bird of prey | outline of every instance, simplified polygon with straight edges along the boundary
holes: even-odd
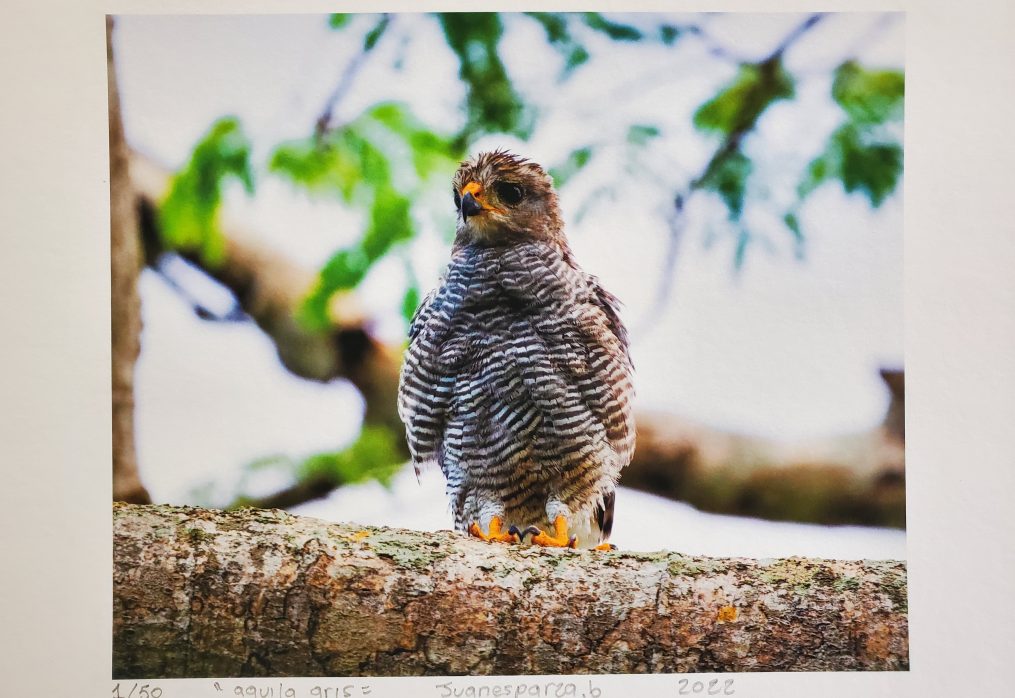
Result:
[[[499,149],[462,163],[453,180],[453,196],[458,215],[451,260],[438,287],[428,294],[414,315],[401,374],[398,407],[417,474],[425,463],[436,462],[444,473],[456,529],[490,542],[528,542],[540,546],[606,548],[612,525],[616,485],[621,469],[630,462],[634,448],[632,366],[625,329],[618,315],[619,301],[578,265],[567,242],[557,196],[547,172],[537,164]]]

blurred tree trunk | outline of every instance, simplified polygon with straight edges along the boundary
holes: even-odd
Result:
[[[637,447],[632,464],[623,471],[622,485],[692,503],[703,510],[781,520],[897,526],[905,525],[904,451],[900,429],[904,407],[901,372],[885,381],[894,391],[888,419],[894,425],[810,443],[785,443],[717,430],[671,415],[643,411],[637,414]],[[231,290],[239,304],[272,339],[282,362],[294,375],[321,382],[345,377],[359,389],[364,398],[367,423],[384,425],[404,439],[404,433],[395,409],[401,346],[389,346],[372,334],[371,325],[351,292],[336,300],[335,325],[326,332],[309,332],[295,319],[299,304],[316,280],[316,272],[301,267],[250,232],[225,222],[226,260],[220,267],[203,270]],[[155,210],[169,183],[169,172],[135,151],[131,169],[134,186],[140,198],[141,225],[150,264],[166,251],[160,247]],[[250,504],[268,506],[291,506],[326,495],[337,483],[322,475]],[[181,250],[182,255],[200,267],[200,258]]]
[[[142,259],[135,194],[131,184],[130,168],[130,153],[124,137],[112,44],[113,19],[107,16],[106,26],[108,98],[109,120],[111,251],[111,310],[113,493],[114,500],[139,503],[150,502],[150,497],[139,478],[134,433],[134,371],[140,348],[141,312],[138,281],[142,266]]]
[[[773,560],[703,558],[671,553],[595,552],[488,544],[451,532],[426,533],[323,522],[255,508],[230,513],[183,507],[114,505],[113,626],[113,673],[115,678],[277,676],[476,675],[749,671],[903,670],[909,668],[906,569],[903,562],[851,562],[796,558]]]

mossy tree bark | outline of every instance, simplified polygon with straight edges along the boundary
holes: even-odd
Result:
[[[705,671],[899,670],[909,668],[905,564],[897,561],[853,562],[794,558],[775,560],[702,558],[678,554],[556,550],[483,543],[452,532],[429,533],[328,523],[269,510],[248,509],[232,512],[165,506],[114,504],[114,677],[145,677],[631,673]]]

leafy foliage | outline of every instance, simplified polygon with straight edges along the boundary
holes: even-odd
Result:
[[[503,25],[498,13],[442,13],[438,16],[448,44],[460,61],[459,76],[467,88],[467,124],[463,132],[466,137],[478,132],[505,132],[524,138],[531,132],[534,117],[512,85],[497,48],[503,32]]]
[[[685,33],[683,29],[675,25],[669,24],[664,24],[659,27],[659,37],[661,42],[667,46],[672,46]]]
[[[863,68],[853,61],[849,61],[840,65],[836,71],[832,88],[832,97],[847,113],[854,123],[869,124],[875,125],[901,119],[903,111],[904,83],[904,76],[901,72],[890,70],[870,71]]]
[[[402,316],[407,322],[411,321],[421,301],[421,295],[419,287],[417,283],[411,283],[407,288],[403,298],[401,310]]]
[[[798,190],[801,198],[805,197],[823,183],[832,179],[839,179],[847,193],[860,192],[866,194],[871,205],[878,208],[894,190],[903,169],[903,153],[901,145],[897,142],[884,140],[877,134],[854,123],[846,123],[837,129],[830,137],[822,154],[811,162]]]
[[[428,180],[451,169],[473,139],[485,133],[506,133],[527,139],[537,113],[517,91],[498,52],[508,21],[499,13],[439,13],[434,15],[459,65],[459,77],[466,87],[465,124],[457,134],[439,134],[415,118],[405,103],[381,102],[336,130],[279,145],[270,156],[269,170],[318,195],[332,196],[365,212],[365,226],[357,242],[337,251],[320,271],[319,282],[303,306],[302,319],[312,327],[325,328],[331,323],[327,308],[334,293],[359,285],[376,262],[416,234],[411,204]],[[897,134],[903,111],[904,77],[898,70],[869,70],[850,60],[836,68],[831,95],[845,117],[818,155],[810,161],[798,184],[795,201],[781,218],[801,251],[805,238],[798,213],[803,201],[825,182],[838,181],[847,193],[863,193],[873,207],[879,206],[898,188],[904,156]],[[795,80],[782,63],[781,50],[764,60],[739,65],[733,78],[695,110],[692,121],[698,131],[717,136],[720,142],[703,172],[691,182],[690,190],[710,190],[722,200],[737,240],[736,260],[743,260],[750,236],[740,221],[753,200],[749,182],[756,168],[742,145],[772,104],[795,97]],[[163,233],[169,246],[197,250],[211,264],[221,257],[221,235],[216,218],[225,181],[235,176],[253,191],[249,146],[235,118],[218,121],[195,149],[190,163],[177,175],[161,212]],[[595,33],[617,42],[657,41],[670,46],[683,36],[701,34],[696,25],[628,23],[600,13],[527,12],[510,21],[535,21],[542,28],[548,45],[563,57],[562,80],[587,63],[590,57],[585,42]],[[559,188],[565,186],[592,161],[603,142],[576,147],[550,171]],[[635,148],[645,148],[662,134],[658,125],[635,123],[627,127],[626,142]],[[390,15],[379,15],[364,35],[362,52],[370,52],[390,26]],[[410,272],[401,310],[408,317],[421,294]],[[347,27],[356,15],[337,12],[327,18],[332,29]],[[411,162],[411,177],[403,170]]]
[[[694,126],[702,131],[717,133],[723,137],[723,144],[712,158],[701,177],[693,183],[693,187],[712,191],[719,195],[726,206],[729,219],[734,222],[739,221],[743,213],[747,190],[747,181],[753,170],[753,164],[741,149],[742,136],[754,128],[762,114],[776,101],[792,98],[795,91],[794,81],[782,66],[781,58],[777,56],[759,63],[742,64],[733,80],[719,91],[717,95],[699,107],[693,117]],[[749,236],[745,230],[739,228],[734,264],[737,269],[742,266]]]
[[[225,117],[216,121],[195,147],[188,164],[172,178],[169,190],[159,209],[159,228],[163,245],[168,249],[197,253],[206,264],[213,266],[221,264],[224,252],[224,239],[218,222],[223,187],[228,178],[240,179],[248,193],[252,194],[255,188],[250,163],[250,141],[243,132],[238,119],[234,117]]]
[[[904,78],[899,71],[869,71],[854,62],[845,62],[836,70],[832,87],[832,98],[844,112],[845,120],[830,136],[822,152],[810,162],[797,188],[797,200],[781,219],[793,237],[797,255],[801,257],[805,238],[797,213],[804,199],[825,182],[837,179],[848,193],[865,193],[872,207],[879,207],[894,191],[902,174],[903,148],[888,125],[901,120],[903,112]],[[719,134],[725,140],[694,187],[718,193],[726,206],[730,222],[737,223],[741,218],[747,201],[748,181],[754,166],[742,149],[742,137],[754,129],[762,114],[776,101],[793,98],[795,91],[794,82],[777,57],[755,64],[743,64],[734,80],[698,108],[694,115],[694,124],[699,130]],[[742,266],[752,235],[738,223],[733,230],[736,236],[734,268]]]
[[[657,126],[645,124],[633,124],[628,129],[626,139],[629,143],[639,146],[645,146],[653,139],[657,138],[661,134],[661,130]]]
[[[576,174],[587,165],[593,154],[594,150],[592,146],[587,146],[571,151],[565,161],[559,165],[549,168],[549,174],[553,178],[556,187],[561,188]]]
[[[903,152],[901,143],[888,127],[891,123],[901,121],[903,113],[904,77],[900,71],[876,71],[866,70],[854,62],[845,62],[837,68],[832,87],[832,97],[845,113],[846,121],[831,134],[822,153],[810,163],[798,189],[798,196],[802,200],[827,180],[839,180],[847,193],[860,192],[865,194],[873,207],[879,207],[895,189],[901,176],[903,167]]]
[[[324,195],[336,196],[344,202],[361,206],[367,211],[367,224],[361,237],[355,244],[337,251],[321,270],[317,284],[304,303],[300,318],[311,328],[324,329],[332,323],[328,313],[329,301],[336,292],[353,288],[361,282],[372,266],[395,246],[413,237],[416,228],[410,213],[412,193],[395,185],[396,168],[391,164],[408,153],[417,181],[425,180],[437,171],[449,171],[462,153],[452,140],[429,130],[414,117],[405,104],[388,102],[375,105],[351,123],[320,138],[314,137],[282,144],[273,153],[269,166],[271,171],[285,176],[309,191]]]
[[[735,221],[740,219],[743,211],[747,187],[747,180],[753,169],[753,162],[739,150],[735,150],[719,161],[716,167],[710,169],[700,183],[703,188],[714,191],[721,197],[727,208],[730,219]]]
[[[400,448],[401,436],[394,433],[390,428],[373,425],[364,425],[358,437],[350,446],[337,451],[314,454],[297,465],[297,476],[301,479],[314,476],[324,475],[338,484],[353,484],[370,480],[377,480],[386,485],[404,464],[405,457]]]
[[[257,459],[245,465],[235,489],[237,493],[227,508],[247,507],[260,500],[250,494],[252,479],[267,471],[279,472],[299,482],[328,483],[332,488],[376,480],[386,487],[404,465],[405,456],[400,446],[402,437],[387,426],[364,425],[356,439],[345,448],[295,458],[287,455],[271,455]],[[214,495],[219,486],[213,481],[206,481],[190,491],[190,498],[205,506],[221,506]]]
[[[347,13],[334,13],[329,16],[329,26],[334,29],[339,29],[347,25],[354,15]]]
[[[792,78],[785,70],[780,59],[776,59],[756,64],[742,64],[734,80],[726,86],[713,98],[698,108],[693,117],[694,126],[702,131],[717,132],[726,138],[744,132],[754,127],[762,113],[776,100],[791,98],[794,94],[794,83]]]
[[[639,41],[644,38],[642,31],[633,26],[612,21],[603,16],[601,13],[591,12],[587,12],[582,15],[583,22],[592,29],[599,32],[616,41],[626,41],[630,42]]]
[[[524,13],[538,22],[543,26],[548,42],[565,60],[564,77],[571,73],[574,69],[583,64],[589,59],[590,55],[587,49],[573,38],[569,28],[568,15],[560,13],[536,12]]]
[[[373,49],[390,24],[390,17],[384,14],[379,21],[375,25],[365,36],[363,45],[364,51],[369,51]]]

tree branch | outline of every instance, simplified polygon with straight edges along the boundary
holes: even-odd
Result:
[[[314,132],[316,138],[320,139],[331,130],[334,113],[351,88],[367,57],[376,44],[365,44],[352,58],[343,71],[336,86],[327,99],[321,113],[315,123]],[[384,13],[381,18],[380,23],[371,31],[378,32],[378,36],[385,31],[392,20],[392,14]]]
[[[129,165],[130,152],[124,136],[112,43],[114,20],[107,15],[106,25],[110,168],[111,340],[112,372],[113,494],[115,500],[142,503],[151,502],[150,496],[142,483],[138,470],[134,428],[134,371],[140,348],[141,317],[138,281],[142,265],[141,247]]]
[[[847,562],[797,558],[764,560],[692,557],[670,552],[649,553],[554,550],[483,543],[452,532],[428,533],[337,524],[255,509],[231,513],[164,506],[114,505],[114,635],[113,678],[267,676],[631,673],[700,671],[787,671],[902,670],[908,668],[906,572],[904,562]]]
[[[744,138],[753,131],[757,123],[755,119],[744,122],[724,137],[699,174],[691,178],[687,184],[674,195],[674,207],[666,222],[670,230],[668,248],[662,265],[659,284],[649,311],[645,313],[641,324],[650,328],[652,319],[666,307],[672,286],[672,274],[675,269],[684,225],[684,207],[694,194],[705,187],[711,178],[730,158],[740,151]],[[809,16],[786,35],[769,55],[753,64],[765,75],[774,76],[786,51],[823,19],[825,15],[818,13]],[[700,28],[694,33],[700,38],[707,35]]]
[[[829,524],[856,524],[905,528],[905,443],[892,431],[902,407],[892,407],[883,427],[868,431],[804,441],[789,442],[718,430],[674,415],[640,411],[637,417],[637,451],[632,463],[622,472],[621,485],[690,503],[701,510],[770,519]]]
[[[340,378],[348,379],[363,395],[366,406],[364,419],[367,423],[391,426],[402,431],[395,408],[401,348],[387,346],[372,334],[369,322],[350,293],[336,299],[336,321],[325,331],[314,331],[306,328],[298,319],[298,311],[306,295],[317,281],[317,273],[294,262],[279,250],[262,242],[256,235],[228,223],[224,224],[225,250],[222,263],[213,267],[204,264],[198,255],[184,250],[164,250],[161,246],[156,212],[169,184],[169,171],[135,151],[131,160],[131,173],[139,201],[142,234],[148,248],[148,264],[155,264],[162,253],[177,253],[228,288],[236,298],[240,306],[273,341],[284,366],[295,375],[311,380],[325,382]]]

